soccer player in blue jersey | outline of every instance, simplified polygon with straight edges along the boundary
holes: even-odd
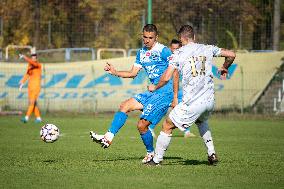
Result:
[[[172,40],[169,47],[172,53],[178,49],[182,46],[180,41],[176,39],[172,39]],[[194,134],[190,132],[190,127],[188,127],[184,132],[184,137],[186,138],[191,137],[195,137],[195,135]],[[178,102],[176,103],[172,103],[171,106],[174,107],[175,107],[176,104],[182,100],[182,92],[181,88],[179,91],[177,88],[178,92]],[[152,123],[149,127],[149,129],[151,132],[153,137],[156,138],[156,136],[154,130],[156,126],[157,125]],[[179,74],[177,70],[176,70],[174,74]],[[178,87],[179,85],[177,82],[176,86]],[[179,75],[175,76],[178,78],[179,78]]]
[[[143,93],[138,94],[131,98],[121,103],[119,111],[115,113],[113,120],[107,132],[103,135],[99,135],[92,131],[90,133],[91,138],[94,142],[99,143],[102,147],[107,148],[110,146],[114,137],[125,123],[129,112],[136,110],[141,110],[142,112],[137,125],[142,140],[146,148],[147,152],[146,156],[142,161],[142,163],[146,163],[151,160],[154,155],[153,136],[148,128],[150,124],[157,124],[167,112],[170,103],[172,103],[174,94],[173,89],[173,82],[171,79],[167,84],[154,92],[147,91]],[[172,54],[169,48],[157,42],[158,34],[156,26],[152,24],[148,24],[143,27],[143,39],[144,47],[137,51],[136,60],[132,67],[129,71],[117,71],[112,64],[107,63],[105,67],[105,71],[115,76],[126,78],[132,78],[136,77],[141,69],[144,69],[152,85],[153,84],[157,84],[165,70],[168,68],[169,62],[169,58]],[[177,91],[175,91],[176,95]]]

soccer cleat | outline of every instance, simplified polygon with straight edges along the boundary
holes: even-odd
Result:
[[[187,131],[187,132],[184,133],[184,138],[196,137],[196,135],[192,133]]]
[[[41,123],[42,121],[42,119],[38,118],[36,118],[35,121],[35,123]]]
[[[150,154],[148,151],[147,153],[143,160],[142,161],[143,165],[144,164],[152,160],[154,156],[154,152],[150,152]]]
[[[107,140],[104,136],[105,135],[99,135],[95,133],[92,131],[90,131],[90,136],[94,143],[95,142],[99,144],[104,148],[108,148],[110,146],[111,142]]]
[[[160,166],[160,164],[153,161],[153,159],[152,159],[144,165],[149,166]]]
[[[24,117],[22,117],[21,120],[23,123],[27,123],[29,121]]]
[[[218,163],[218,159],[216,154],[214,153],[212,154],[209,156],[208,155],[208,159],[209,165],[216,165]]]

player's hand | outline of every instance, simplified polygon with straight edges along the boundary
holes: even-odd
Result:
[[[152,92],[156,90],[156,86],[152,84],[151,84],[147,86],[148,90],[148,91]]]
[[[219,70],[218,68],[218,73],[220,73],[220,76],[221,80],[226,80],[226,78],[228,73],[228,69],[227,69],[222,66]]]
[[[23,54],[19,54],[19,59],[23,59],[24,57],[24,55]]]
[[[115,75],[116,71],[113,66],[113,65],[107,62],[104,68],[105,71],[113,75]]]
[[[21,91],[23,87],[24,83],[19,83],[19,91]]]
[[[178,103],[178,98],[174,98],[171,104],[171,107],[174,108]]]

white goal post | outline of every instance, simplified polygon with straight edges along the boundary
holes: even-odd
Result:
[[[35,51],[35,47],[30,46],[26,45],[27,46],[19,45],[8,45],[5,50],[6,50],[6,52],[5,57],[7,61],[9,58],[9,49],[29,49],[32,55],[32,51]]]
[[[113,48],[99,48],[97,51],[97,60],[100,60],[101,58],[101,52],[105,51],[108,52],[118,52],[122,53],[122,57],[126,57],[127,55],[127,53],[125,49]]]

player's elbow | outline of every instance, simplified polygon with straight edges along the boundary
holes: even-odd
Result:
[[[233,51],[229,50],[229,52],[228,50],[226,54],[227,56],[227,57],[231,59],[235,59],[236,55],[237,54]]]
[[[231,59],[235,59],[236,55],[234,51],[225,49],[222,49],[221,52],[221,56],[227,58]]]
[[[236,57],[236,53],[232,51],[231,54],[230,58],[231,57],[233,59],[237,58]]]
[[[130,73],[129,78],[134,78],[138,75],[136,74],[131,74]]]

